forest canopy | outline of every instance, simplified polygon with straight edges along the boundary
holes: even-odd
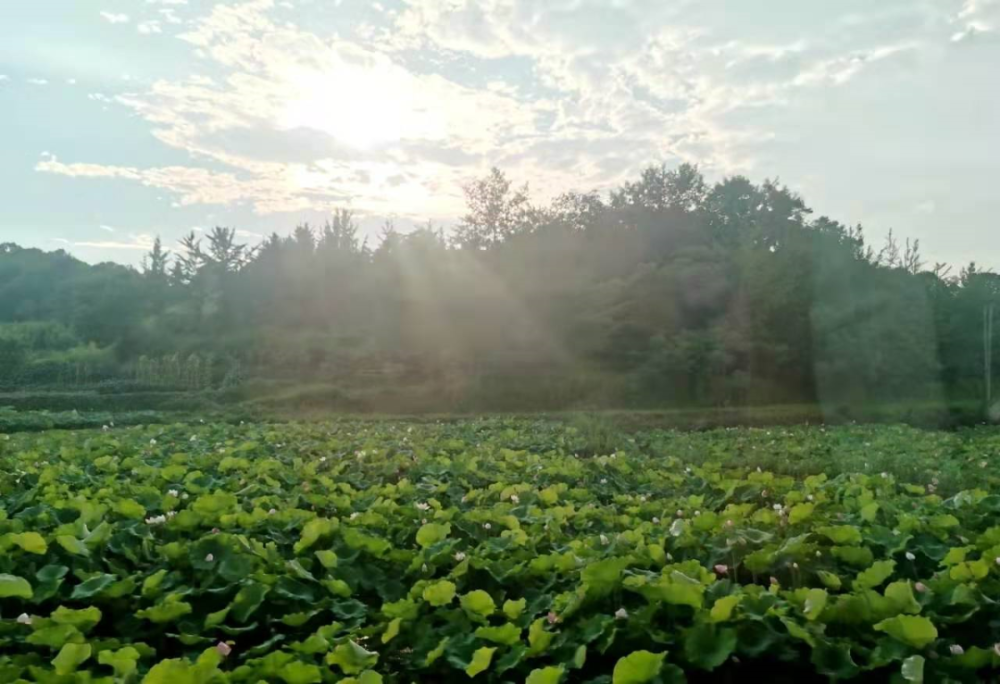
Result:
[[[0,385],[9,389],[121,382],[203,389],[255,381],[288,384],[322,383],[390,395],[403,392],[438,409],[698,406],[981,398],[984,391],[984,325],[993,302],[1000,300],[1000,277],[971,264],[957,271],[923,262],[918,244],[890,237],[878,248],[867,244],[862,230],[813,213],[800,196],[774,180],[756,184],[738,175],[710,185],[695,166],[653,167],[610,193],[568,193],[541,207],[497,169],[466,187],[467,213],[449,234],[430,225],[404,234],[387,222],[377,241],[362,240],[351,212],[340,210],[321,227],[302,225],[285,237],[274,234],[258,245],[241,244],[231,227],[186,236],[175,248],[157,242],[139,270],[109,263],[90,266],[65,253],[0,244]]]

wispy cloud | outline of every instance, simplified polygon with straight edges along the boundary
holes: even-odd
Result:
[[[117,230],[113,227],[108,225],[103,224],[98,227],[102,230],[111,233],[115,233],[116,231]]]
[[[48,85],[49,81],[47,79],[34,77],[36,78],[30,78],[26,79],[27,83],[34,85],[45,86],[43,85]]]
[[[163,33],[160,23],[154,20],[140,22],[137,26],[137,31],[141,34],[146,35]]]
[[[116,13],[105,11],[101,11],[100,16],[111,24],[120,24],[127,23],[131,20],[128,15],[123,13]]]
[[[168,7],[158,10],[159,13],[168,24],[180,24],[184,21],[178,16],[173,8]]]
[[[153,236],[146,234],[129,234],[126,240],[113,240],[85,241],[72,240],[60,237],[50,238],[53,242],[67,246],[77,248],[85,248],[107,250],[126,250],[147,251],[152,248],[154,240]]]
[[[37,164],[38,171],[85,178],[121,179],[168,191],[175,205],[210,204],[250,207],[259,214],[327,209],[346,204],[362,213],[391,213],[406,217],[452,218],[462,210],[462,183],[492,163],[520,178],[545,179],[537,191],[550,196],[573,188],[612,186],[652,161],[692,160],[712,173],[751,171],[768,148],[788,133],[777,113],[794,110],[833,90],[853,87],[869,74],[899,71],[936,40],[945,45],[955,26],[985,21],[988,0],[968,0],[962,12],[896,0],[854,13],[824,3],[776,25],[732,20],[723,0],[700,3],[539,3],[533,0],[475,1],[404,0],[402,10],[380,12],[381,25],[325,33],[276,11],[274,0],[216,3],[188,21],[181,38],[213,77],[198,75],[162,80],[114,98],[90,96],[123,106],[148,123],[156,140],[191,157],[186,166],[103,165],[97,159],[65,163],[52,156]],[[182,0],[147,0],[172,24]],[[135,25],[140,33],[160,33],[159,21],[145,20]]]

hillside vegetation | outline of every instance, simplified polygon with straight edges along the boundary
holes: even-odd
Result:
[[[547,206],[536,206],[498,170],[467,187],[468,213],[449,236],[429,226],[404,235],[388,224],[378,241],[361,239],[351,214],[339,211],[322,228],[299,227],[287,237],[273,236],[256,245],[240,244],[233,228],[188,235],[173,253],[158,242],[140,271],[115,264],[87,265],[64,253],[0,245],[0,390],[96,390],[104,393],[215,392],[223,402],[248,399],[366,411],[520,411],[577,408],[727,407],[793,403],[831,407],[901,401],[943,404],[984,398],[984,315],[1000,295],[1000,277],[971,265],[956,271],[923,263],[917,245],[892,238],[876,249],[865,243],[862,229],[813,215],[804,200],[777,182],[732,177],[710,186],[693,166],[653,168],[605,196],[593,193],[563,195]]]

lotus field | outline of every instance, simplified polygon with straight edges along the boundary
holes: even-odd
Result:
[[[949,434],[892,427],[737,429],[699,433],[641,432],[597,444],[582,430],[556,422],[493,419],[439,423],[360,421],[300,424],[184,424],[0,435],[0,682],[197,684],[234,683],[584,682],[622,684],[693,681],[983,681],[1000,672],[1000,496],[994,495],[1000,439],[989,427]]]

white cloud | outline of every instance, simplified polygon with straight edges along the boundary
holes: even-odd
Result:
[[[110,23],[113,24],[120,24],[127,23],[131,20],[128,15],[123,13],[114,13],[106,11],[101,11],[100,16]]]
[[[973,38],[978,35],[993,33],[1000,29],[1000,0],[965,0],[960,10],[952,19],[952,23],[960,28],[951,35],[952,42],[960,42]]]
[[[822,102],[838,93],[866,89],[877,75],[889,92],[919,60],[939,59],[952,33],[992,22],[994,0],[968,0],[963,8],[902,0],[801,3],[782,15],[714,0],[702,2],[533,0],[404,0],[401,12],[384,12],[380,25],[321,31],[292,13],[276,12],[274,0],[211,4],[200,16],[188,18],[181,38],[201,62],[202,75],[160,80],[115,98],[94,94],[91,99],[123,106],[146,122],[159,142],[191,156],[186,166],[101,165],[97,159],[66,164],[53,157],[39,162],[38,171],[86,178],[120,179],[163,190],[173,204],[249,205],[258,213],[327,209],[348,204],[360,212],[438,219],[455,217],[462,209],[461,183],[495,163],[515,178],[533,181],[541,198],[574,188],[609,187],[652,162],[696,161],[711,175],[775,167],[775,151],[793,148],[809,123],[835,129],[841,113],[824,110]],[[158,10],[165,24],[178,17],[167,7]],[[836,129],[844,147],[853,143],[853,136]],[[176,0],[146,0],[151,5],[182,5]]]
[[[102,230],[111,233],[115,233],[116,231],[117,230],[113,227],[108,225],[103,224],[98,227]]]
[[[149,251],[153,246],[154,240],[153,236],[146,234],[130,234],[126,240],[84,241],[76,241],[72,242],[73,247],[84,248],[120,250],[128,250]]]
[[[10,80],[8,76],[4,74],[0,74],[0,82],[6,81]]]
[[[141,34],[146,35],[163,33],[159,22],[150,20],[141,22],[137,26],[137,31]]]
[[[81,241],[58,237],[50,238],[51,241],[63,245],[76,248],[110,250],[124,250],[147,251],[152,248],[154,240],[153,236],[146,234],[129,234],[126,240],[117,240]]]
[[[41,86],[48,85],[49,81],[43,78],[26,78],[27,83],[34,85],[38,85]]]
[[[183,23],[182,19],[177,15],[174,9],[167,7],[159,10],[159,13],[168,24],[179,24]]]
[[[77,83],[77,79],[73,78],[68,78],[70,79],[66,79],[66,84],[69,85],[76,85]]]
[[[934,213],[937,207],[936,203],[932,200],[926,200],[916,205],[914,208],[917,213],[926,214],[930,214]]]

